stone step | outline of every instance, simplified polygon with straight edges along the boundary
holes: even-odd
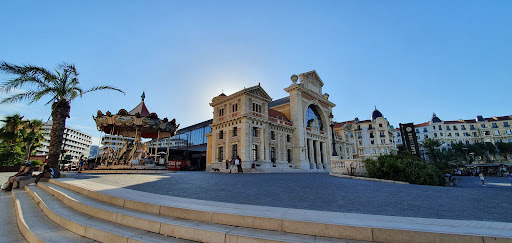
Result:
[[[87,180],[79,180],[71,178],[62,178],[58,180],[50,179],[50,182],[98,200],[126,208],[183,219],[249,228],[333,238],[383,242],[511,242],[512,238],[512,224],[508,223],[405,217],[346,213],[271,207],[207,201],[175,197],[144,192]]]
[[[12,192],[14,199],[15,197],[14,207],[16,215],[17,225],[24,237],[30,242],[95,242],[95,241],[74,233],[62,227],[49,219],[25,190],[13,190]]]
[[[20,242],[22,243],[27,242],[21,233],[18,228],[17,223],[14,207],[13,196],[11,192],[1,191],[0,194],[0,243],[15,242]]]
[[[39,186],[69,206],[81,212],[106,220],[120,224],[158,233],[196,241],[207,242],[245,242],[249,241],[254,242],[357,242],[338,239],[280,232],[208,223],[199,221],[189,220],[149,213],[117,206],[100,201],[50,183],[40,183]]]
[[[30,195],[48,217],[56,223],[70,231],[82,236],[102,242],[192,242],[186,240],[170,237],[139,229],[118,224],[97,218],[80,212],[66,205],[52,195],[35,185],[28,185],[25,188]],[[72,240],[65,242],[76,242]]]

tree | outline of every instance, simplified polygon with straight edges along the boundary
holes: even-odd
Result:
[[[38,147],[40,142],[43,138],[42,131],[41,133],[42,127],[42,122],[38,120],[29,120],[31,121],[26,121],[24,124],[24,128],[22,131],[22,139],[25,155],[25,160],[28,160],[34,149]]]
[[[124,94],[122,90],[109,86],[96,86],[88,90],[84,91],[79,87],[80,83],[78,77],[78,73],[75,66],[71,64],[62,63],[53,72],[45,68],[29,65],[19,66],[1,61],[0,64],[0,70],[15,77],[2,84],[0,88],[0,93],[8,93],[25,86],[29,86],[28,91],[10,96],[1,101],[1,103],[12,103],[27,100],[31,103],[38,101],[45,96],[51,99],[45,104],[52,104],[52,110],[51,115],[53,123],[50,135],[50,142],[48,158],[48,163],[51,168],[58,168],[59,158],[61,151],[66,120],[69,116],[70,112],[70,103],[75,99],[82,96],[87,93],[106,89],[118,91]]]
[[[426,153],[430,161],[434,163],[437,163],[441,161],[442,154],[439,148],[440,148],[441,144],[440,141],[436,140],[432,138],[428,138],[422,142],[422,146],[426,149]]]
[[[0,165],[7,166],[13,166],[23,163],[23,150],[21,144],[21,133],[24,122],[22,115],[16,114],[11,116],[7,116],[2,122],[5,124],[0,129],[0,139],[2,142],[0,145]]]
[[[490,155],[492,159],[493,161],[497,153],[496,147],[493,143],[487,142],[486,141],[485,146],[486,150],[489,155]]]
[[[500,153],[502,157],[506,160],[508,159],[508,156],[511,152],[512,154],[512,143],[508,143],[498,142],[497,141],[496,146]]]

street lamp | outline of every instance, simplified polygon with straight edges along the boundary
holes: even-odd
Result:
[[[337,152],[336,151],[335,139],[334,128],[335,123],[333,119],[335,117],[331,114],[333,113],[330,113],[329,118],[330,124],[332,135],[332,156],[338,156]]]

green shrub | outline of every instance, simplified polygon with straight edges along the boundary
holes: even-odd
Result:
[[[378,157],[377,160],[367,159],[364,161],[369,177],[399,181],[405,181],[412,184],[431,185],[444,185],[444,174],[435,166],[427,163],[421,159],[409,153],[400,153],[397,155],[383,155]]]
[[[39,166],[43,164],[43,162],[38,160],[31,160],[31,163],[33,167],[35,167]]]

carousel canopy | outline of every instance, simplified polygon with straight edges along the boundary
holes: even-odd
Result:
[[[141,97],[142,101],[133,109],[129,113],[124,109],[119,110],[119,112],[114,115],[107,111],[105,115],[100,111],[97,112],[97,116],[92,118],[95,120],[98,130],[105,132],[106,134],[117,135],[128,137],[137,137],[139,136],[145,138],[170,137],[174,135],[179,126],[174,119],[170,121],[166,118],[161,121],[156,113],[150,113],[144,102],[145,94],[143,93]]]

